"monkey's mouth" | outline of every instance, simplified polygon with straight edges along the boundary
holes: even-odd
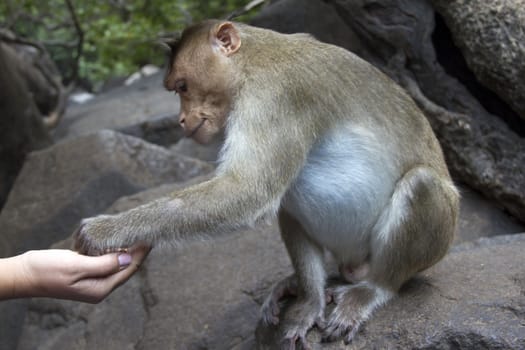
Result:
[[[194,136],[198,130],[202,127],[204,123],[207,119],[205,118],[203,118],[200,122],[194,129],[189,131],[186,136],[190,138]]]

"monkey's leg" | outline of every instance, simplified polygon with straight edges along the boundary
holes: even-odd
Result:
[[[411,170],[397,183],[394,193],[381,214],[371,233],[369,270],[363,281],[355,285],[343,286],[333,289],[333,296],[336,306],[329,318],[324,333],[324,339],[330,341],[343,336],[346,343],[350,342],[361,326],[375,310],[392,298],[404,282],[420,271],[431,266],[444,256],[453,237],[458,207],[458,195],[451,182],[445,180],[429,168],[419,167]]]
[[[301,224],[281,208],[279,215],[279,222],[282,237],[287,249],[294,267],[298,285],[297,292],[297,298],[289,307],[283,315],[283,323],[284,335],[282,343],[284,348],[294,349],[297,342],[307,349],[306,338],[307,331],[312,328],[315,324],[323,321],[325,302],[325,294],[324,289],[326,277],[323,259],[323,252],[321,248],[309,239]]]

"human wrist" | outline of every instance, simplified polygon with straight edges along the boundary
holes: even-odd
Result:
[[[39,275],[34,273],[32,266],[34,251],[29,251],[12,258],[13,259],[12,264],[13,297],[29,297],[36,296],[35,293],[36,292],[39,279]]]
[[[22,254],[17,256],[0,259],[0,265],[2,270],[0,273],[0,300],[21,297],[20,292],[24,287],[19,284],[20,274],[20,270],[22,261]]]

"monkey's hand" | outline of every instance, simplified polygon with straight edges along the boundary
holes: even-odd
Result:
[[[286,311],[284,315],[283,324],[283,337],[280,344],[282,349],[295,349],[298,345],[304,349],[310,349],[306,336],[307,333],[312,327],[317,325],[320,328],[324,328],[324,300],[319,300],[318,298],[306,297],[301,297],[294,301]]]
[[[298,294],[298,289],[297,278],[295,274],[285,278],[274,285],[270,293],[263,304],[261,310],[261,318],[265,325],[277,325],[279,322],[279,316],[281,309],[280,301],[288,296],[292,296],[296,297]]]
[[[125,219],[122,218],[123,213],[118,215],[102,215],[91,218],[84,219],[74,234],[75,243],[74,247],[80,254],[95,255],[101,255],[109,251],[113,251],[130,246],[133,242],[129,240],[129,236],[126,234],[127,228],[125,224]]]

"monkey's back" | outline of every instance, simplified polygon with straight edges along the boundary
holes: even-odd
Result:
[[[408,94],[400,86],[378,69],[353,53],[334,45],[323,43],[306,34],[282,34],[269,30],[242,25],[242,30],[245,36],[243,44],[248,56],[253,58],[245,68],[246,75],[259,83],[260,89],[289,105],[295,108],[295,113],[287,113],[288,118],[298,118],[297,123],[313,123],[312,129],[319,130],[330,133],[332,129],[340,129],[342,119],[346,120],[352,127],[370,131],[378,137],[385,153],[403,163],[402,169],[406,170],[415,164],[427,164],[443,175],[449,176],[441,149],[427,119]]]

